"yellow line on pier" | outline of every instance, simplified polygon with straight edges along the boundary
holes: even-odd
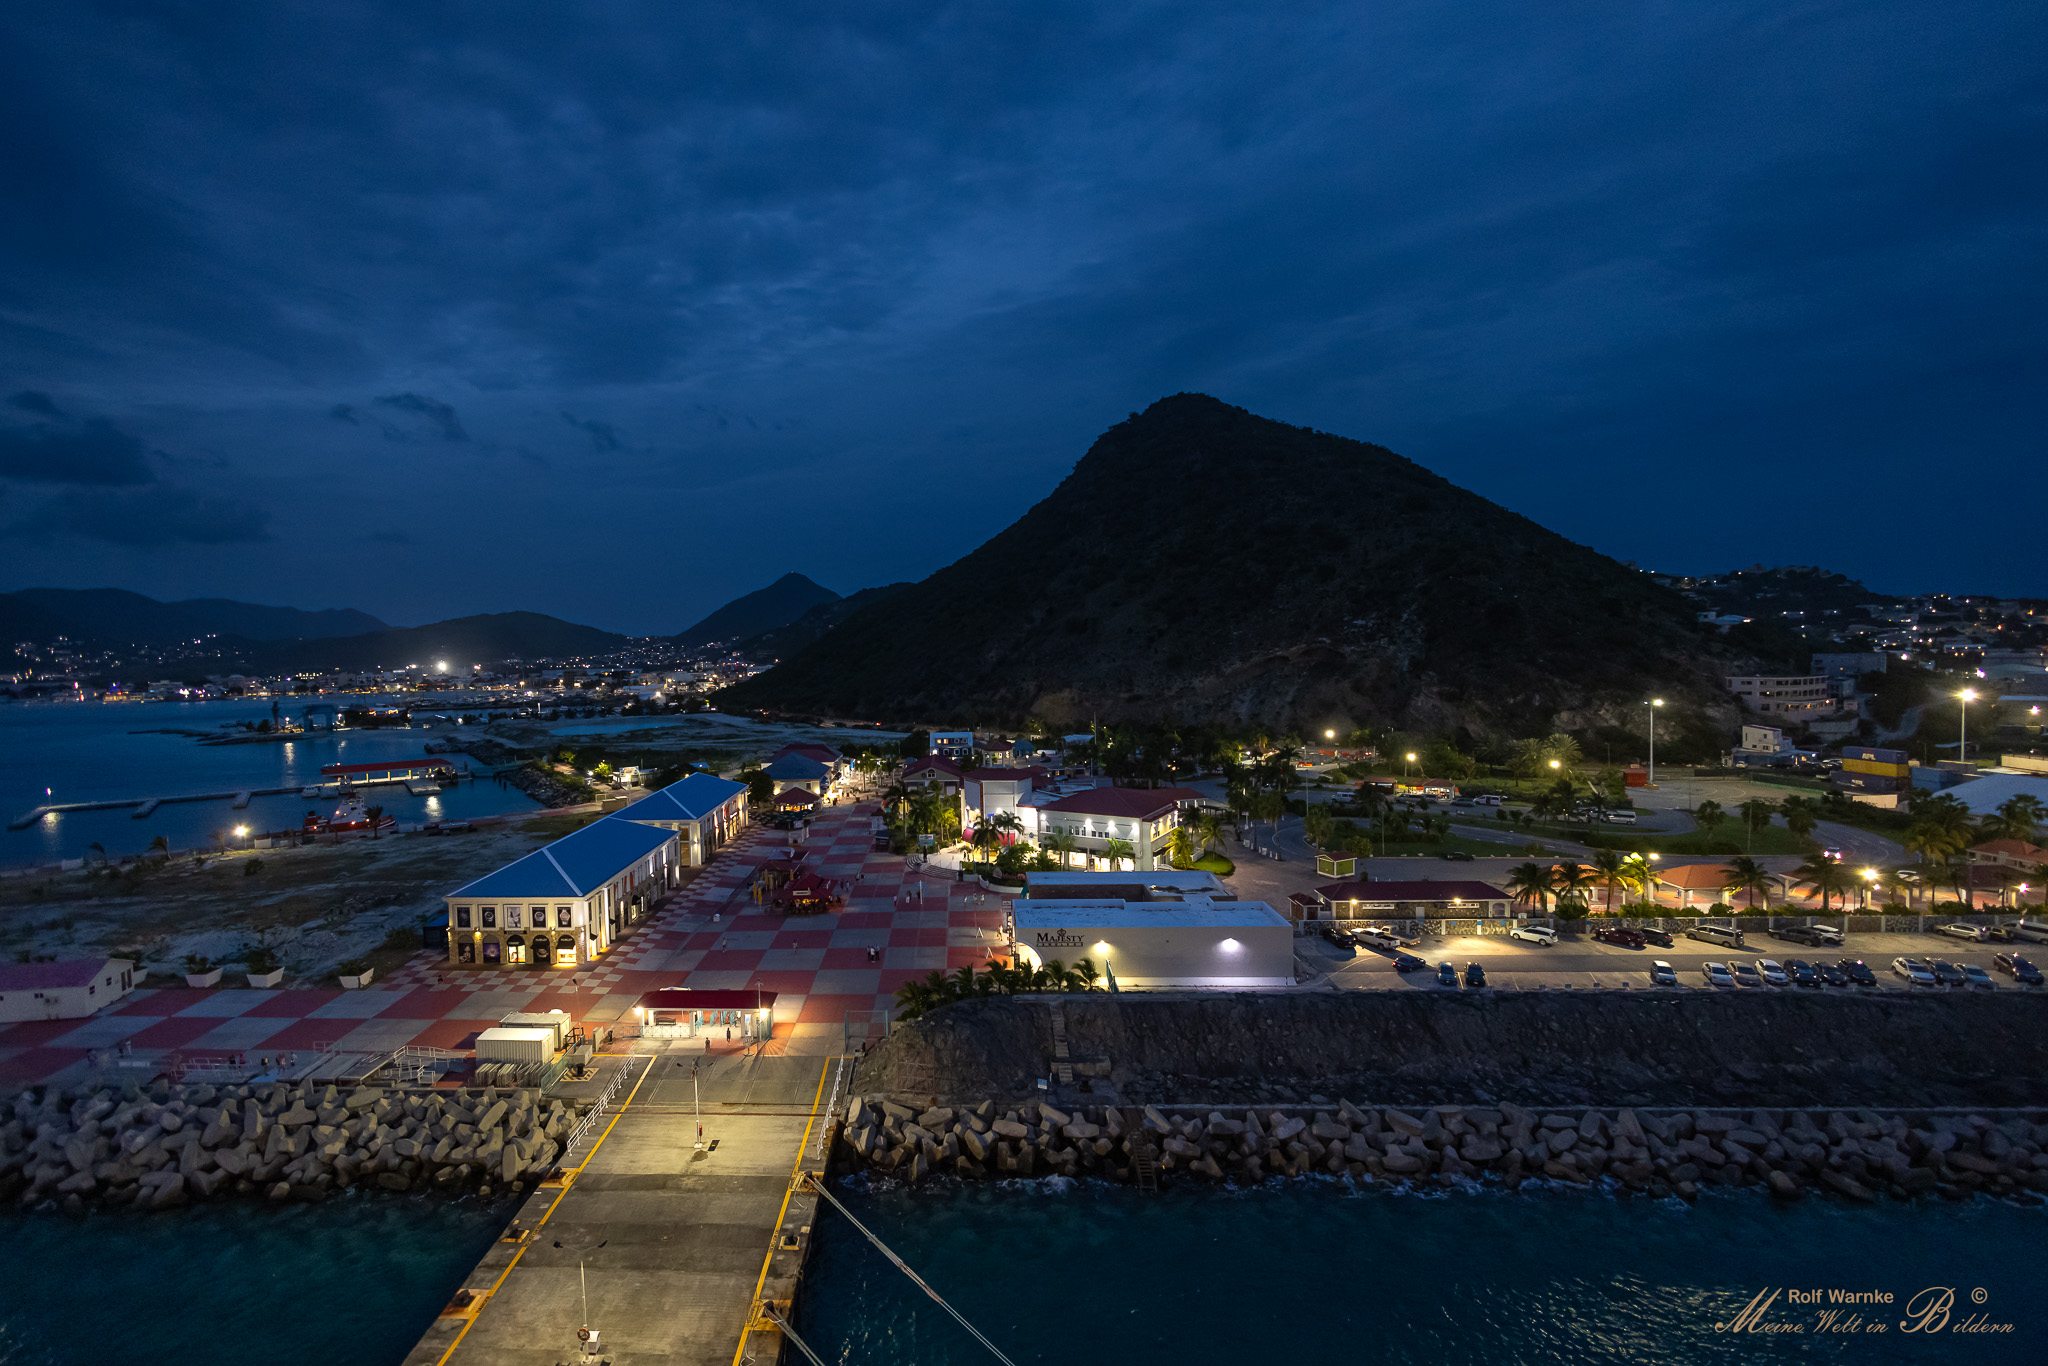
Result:
[[[787,1188],[761,1267],[753,1297],[747,1308],[747,1315],[733,1359],[734,1366],[740,1366],[755,1315],[754,1310],[760,1303],[765,1282],[780,1236],[787,1209],[796,1187],[811,1133],[817,1118],[826,1078],[834,1059],[828,1057],[822,1067],[809,1117],[793,1163]]]

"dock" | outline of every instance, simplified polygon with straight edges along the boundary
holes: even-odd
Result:
[[[682,1366],[728,1366],[745,1349],[761,1362],[778,1359],[777,1329],[758,1309],[764,1299],[785,1311],[814,1224],[817,1196],[803,1188],[805,1172],[822,1171],[824,1130],[841,1058],[704,1054],[688,1040],[624,1056],[617,1065],[642,1070],[612,1117],[569,1155],[564,1184],[534,1191],[515,1218],[512,1238],[495,1245],[405,1361],[407,1366],[483,1363],[538,1366],[581,1360],[579,1270],[587,1274],[589,1327],[598,1331],[603,1357],[620,1361],[660,1361]],[[705,1151],[697,1151],[692,1065],[699,1067]]]
[[[39,805],[8,823],[8,831],[26,829],[49,815],[134,808],[133,819],[143,819],[153,814],[160,805],[212,801],[230,801],[235,809],[244,809],[257,797],[300,794],[300,785],[161,796],[124,798]],[[385,764],[324,767],[322,773],[326,775],[335,768],[358,769],[385,776],[340,777],[351,786],[404,785],[431,772],[438,781],[459,781],[471,775],[445,760],[416,760]]]

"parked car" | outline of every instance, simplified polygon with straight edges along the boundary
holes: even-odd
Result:
[[[1449,960],[1439,963],[1437,970],[1437,977],[1440,984],[1456,988],[1459,984],[1459,975],[1455,966]]]
[[[1935,986],[1937,982],[1934,973],[1927,963],[1910,957],[1900,956],[1892,960],[1892,970],[1895,975],[1904,979],[1912,986]]]
[[[1702,964],[1702,974],[1709,987],[1735,987],[1735,980],[1727,964],[1715,961],[1709,961]]]
[[[1996,984],[1986,969],[1976,964],[1965,963],[1957,965],[1965,981],[1966,985],[1974,989],[1994,989]]]
[[[1755,968],[1748,963],[1737,961],[1729,965],[1730,971],[1738,987],[1761,989],[1763,983]]]
[[[1904,883],[1919,884],[1924,881],[1923,875],[1920,871],[1910,868],[1901,868],[1896,870],[1893,875],[1896,880]]]
[[[1401,940],[1388,926],[1371,926],[1355,932],[1354,938],[1359,943],[1377,948],[1392,950],[1400,948]]]
[[[1672,964],[1664,960],[1655,960],[1649,971],[1651,983],[1658,986],[1677,986],[1677,976]]]
[[[1989,937],[1987,929],[1982,926],[1960,922],[1951,922],[1938,927],[1939,933],[1952,937],[1973,942],[1983,942]]]
[[[1660,929],[1648,928],[1643,928],[1636,931],[1647,944],[1667,948],[1673,947],[1673,939],[1670,934]]]
[[[1831,987],[1845,987],[1851,984],[1849,975],[1837,964],[1824,962],[1817,965],[1817,971],[1825,984]]]
[[[1775,960],[1766,958],[1757,960],[1755,966],[1758,973],[1764,983],[1773,986],[1786,986],[1789,980],[1784,968]]]
[[[1743,932],[1739,929],[1731,926],[1705,923],[1689,927],[1686,933],[1688,938],[1731,947],[1743,947],[1745,943]]]
[[[1407,953],[1397,953],[1392,960],[1392,965],[1397,972],[1406,973],[1426,968],[1427,965],[1423,959]]]
[[[1612,926],[1602,926],[1594,930],[1592,937],[1597,941],[1631,949],[1642,949],[1647,941],[1640,932],[1628,927]]]
[[[1445,850],[1438,855],[1441,859],[1449,861],[1474,861],[1474,855],[1468,852],[1460,850]]]
[[[1356,950],[1357,940],[1350,930],[1333,924],[1323,928],[1322,933],[1326,940],[1337,947]]]
[[[1850,959],[1846,958],[1838,961],[1838,968],[1845,976],[1849,983],[1860,986],[1875,986],[1877,980],[1873,971],[1861,960]]]
[[[1465,971],[1465,985],[1469,988],[1475,988],[1487,986],[1487,982],[1483,966],[1475,960],[1467,963]]]
[[[1842,933],[1837,927],[1822,925],[1794,925],[1771,930],[1772,937],[1782,941],[1802,944],[1814,947],[1837,945],[1844,941]]]
[[[1637,812],[1632,808],[1610,810],[1605,813],[1604,820],[1609,823],[1633,825],[1637,823]]]
[[[1839,863],[1845,860],[1846,855],[1844,850],[1838,847],[1826,847],[1821,850],[1821,857],[1826,860]]]
[[[1509,937],[1523,942],[1548,946],[1557,943],[1557,932],[1552,927],[1532,925],[1518,925],[1509,931]]]
[[[1961,969],[1955,964],[1946,960],[1935,960],[1928,964],[1937,984],[1941,986],[1963,986],[1967,984],[1967,980]]]
[[[1993,958],[1996,969],[2014,978],[2020,984],[2038,986],[2043,984],[2043,975],[2027,958],[2017,953],[2000,953]]]
[[[1820,976],[1813,964],[1804,959],[1793,959],[1787,961],[1783,967],[1792,984],[1803,987],[1816,987],[1822,984]]]

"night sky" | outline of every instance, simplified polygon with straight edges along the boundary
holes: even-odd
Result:
[[[668,631],[791,568],[842,591],[926,573],[966,552],[1049,491],[1100,430],[1167,393],[1198,389],[1271,416],[1384,444],[1613,556],[1683,572],[1765,563],[1822,563],[1884,588],[2048,594],[2041,520],[2048,330],[2048,8],[2033,3],[1116,5],[596,4],[550,19],[520,5],[10,4],[0,22],[0,586],[100,586],[369,610],[399,623],[526,607],[625,631]]]

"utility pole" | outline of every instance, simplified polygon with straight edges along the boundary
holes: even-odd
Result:
[[[695,1135],[694,1151],[701,1153],[707,1150],[702,1123],[701,1110],[701,1096],[699,1080],[700,1064],[698,1060],[692,1059],[693,1105],[695,1113]]]

